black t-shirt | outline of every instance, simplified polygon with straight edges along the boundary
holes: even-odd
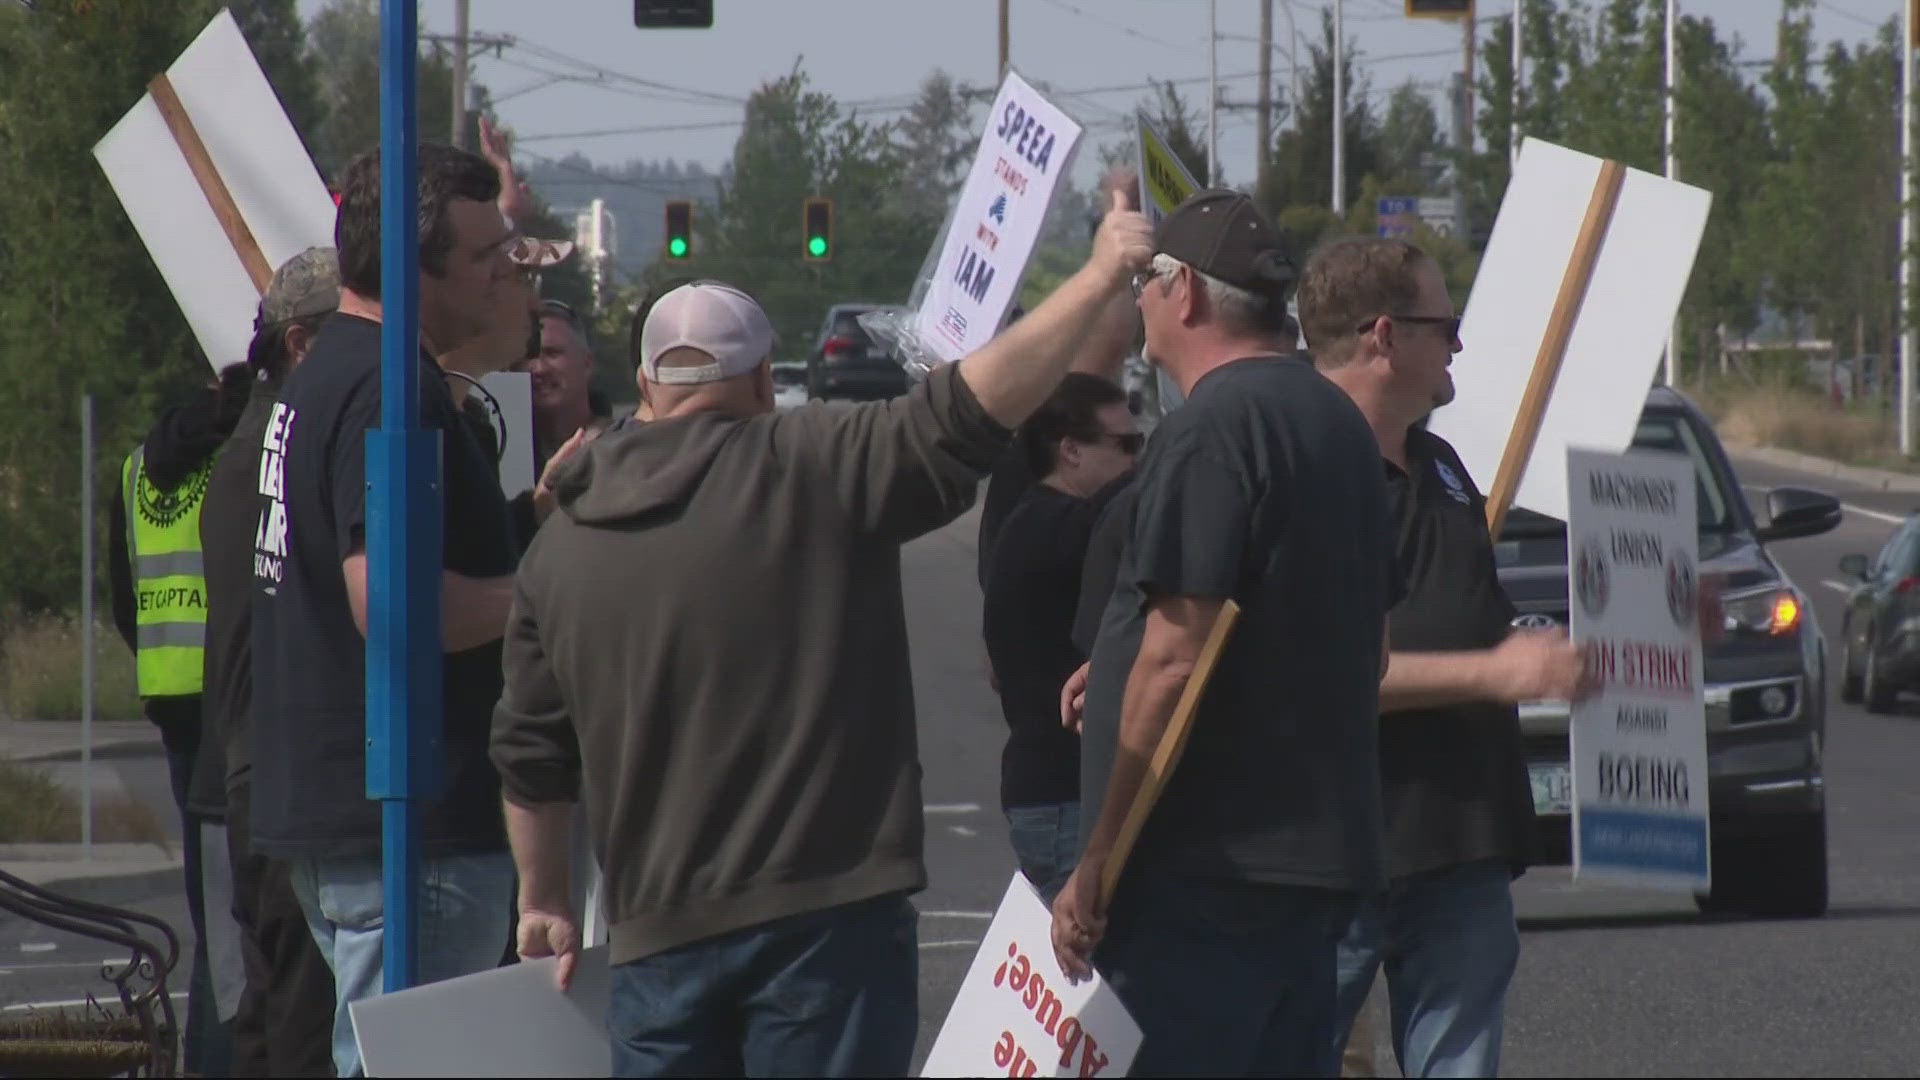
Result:
[[[1112,596],[1119,572],[1120,559],[1125,550],[1132,524],[1132,514],[1138,499],[1138,489],[1134,482],[1135,474],[1130,471],[1110,486],[1107,502],[1097,518],[1088,540],[1083,563],[1078,608],[1073,629],[1073,639],[1083,657],[1091,655],[1106,607]]]
[[[1319,375],[1305,358],[1257,357],[1232,362],[1208,374],[1156,431],[1139,467],[1131,532],[1093,654],[1083,735],[1083,832],[1097,821],[1116,748],[1121,702],[1153,596],[1233,598],[1242,611],[1193,721],[1185,752],[1139,839],[1131,865],[1189,876],[1366,891],[1386,881],[1377,749],[1378,693],[1385,612],[1401,597],[1380,455],[1369,426],[1346,394]]]
[[[1027,455],[1024,438],[1016,435],[1010,446],[999,457],[989,475],[980,513],[980,527],[977,544],[978,574],[983,593],[986,588],[992,553],[1003,525],[1011,511],[1040,480],[1033,471]]]
[[[1380,731],[1380,764],[1392,876],[1401,876],[1477,860],[1504,859],[1521,871],[1534,856],[1534,813],[1517,713],[1513,706],[1484,703],[1397,712],[1382,716]],[[1436,434],[1410,430],[1407,445],[1408,473],[1386,463],[1387,485],[1397,531],[1397,561],[1407,579],[1407,593],[1389,619],[1390,646],[1394,651],[1419,652],[1487,649],[1507,636],[1515,612],[1499,584],[1482,497],[1453,448]]]
[[[987,577],[983,614],[984,635],[1010,734],[1002,756],[1002,807],[1068,802],[1079,799],[1079,738],[1060,723],[1059,698],[1063,684],[1086,658],[1071,636],[1078,605],[1083,559],[1094,520],[1102,508],[1105,493],[1083,499],[1041,483],[1032,486],[1002,524]]]
[[[365,641],[353,622],[341,570],[343,558],[365,546],[367,481],[364,443],[367,430],[378,426],[380,405],[380,325],[338,313],[325,321],[310,354],[288,378],[266,429],[261,454],[260,522],[254,552],[253,697],[254,841],[262,852],[284,857],[378,851],[381,813],[365,794]],[[502,686],[500,641],[442,658],[446,793],[424,806],[422,831],[431,851],[497,850],[504,845],[497,776],[487,756],[491,715]],[[436,364],[423,353],[418,360],[423,425],[442,433],[443,568],[474,578],[511,574],[516,557],[495,465],[454,403]]]

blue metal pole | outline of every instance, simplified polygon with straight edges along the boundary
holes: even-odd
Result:
[[[441,692],[439,603],[441,528],[439,431],[420,426],[416,146],[416,0],[381,0],[381,78],[382,382],[381,427],[366,433],[369,580],[367,660],[367,795],[383,806],[384,986],[388,993],[417,983],[420,839],[416,800],[434,797],[440,781]]]

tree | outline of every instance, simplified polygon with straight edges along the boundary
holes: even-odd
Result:
[[[1418,195],[1436,193],[1451,156],[1449,148],[1441,133],[1439,119],[1427,94],[1410,80],[1395,89],[1389,98],[1386,113],[1379,130],[1378,177],[1386,194]]]
[[[331,182],[357,155],[377,147],[380,140],[379,16],[373,0],[331,0],[308,24],[308,53],[317,89],[317,127],[310,133],[302,131],[322,176]],[[417,62],[417,130],[422,141],[447,143],[451,120],[452,65],[445,46],[437,44],[422,51]],[[469,129],[467,146],[478,145],[475,131]],[[470,114],[469,125],[477,124],[477,115]]]
[[[1173,83],[1153,81],[1154,94],[1145,110],[1149,120],[1165,141],[1168,147],[1200,184],[1204,188],[1208,181],[1207,154],[1200,144],[1198,133],[1199,120]]]
[[[973,157],[977,138],[965,93],[944,70],[937,69],[923,81],[918,99],[895,129],[895,139],[900,151],[905,181],[899,193],[901,211],[923,218],[942,219],[964,179],[964,172]]]
[[[1295,112],[1296,126],[1279,134],[1266,189],[1256,193],[1257,200],[1272,214],[1280,217],[1287,208],[1302,206],[1332,206],[1332,156],[1334,59],[1332,13],[1322,11],[1322,42],[1308,45],[1311,67]],[[1378,123],[1372,111],[1367,81],[1354,72],[1357,43],[1350,37],[1341,60],[1346,93],[1344,124],[1344,168],[1346,205],[1353,206],[1367,177],[1377,175],[1381,166]]]

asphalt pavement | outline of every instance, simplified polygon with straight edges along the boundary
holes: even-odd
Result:
[[[1832,912],[1822,920],[1772,921],[1700,916],[1689,897],[1574,884],[1565,869],[1533,869],[1516,885],[1524,951],[1509,1003],[1504,1070],[1508,1075],[1611,1076],[1911,1075],[1920,1063],[1920,1030],[1911,1017],[1920,995],[1920,799],[1920,698],[1909,698],[1896,716],[1876,717],[1833,702],[1827,747]],[[1014,867],[997,801],[998,759],[1004,728],[986,679],[973,539],[978,521],[973,514],[907,547],[902,556],[927,805],[929,888],[920,895],[921,1057],[926,1053]],[[1920,496],[1743,460],[1738,467],[1750,501],[1763,514],[1765,488],[1787,483],[1831,491],[1848,506],[1842,525],[1826,535],[1771,546],[1791,577],[1811,598],[1816,622],[1834,641],[1841,613],[1841,555],[1874,552]],[[100,982],[91,974],[106,952],[0,920],[0,1006],[75,998]],[[184,926],[184,905],[177,889],[129,901]]]

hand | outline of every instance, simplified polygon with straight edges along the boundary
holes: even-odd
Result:
[[[1113,190],[1109,197],[1109,208],[1096,233],[1088,266],[1097,270],[1116,288],[1124,287],[1133,274],[1144,270],[1150,265],[1153,252],[1152,228],[1144,215],[1128,207],[1128,197],[1121,190]]]
[[[495,127],[488,117],[483,114],[479,120],[482,156],[494,167],[499,177],[501,192],[497,199],[497,206],[511,221],[518,223],[531,208],[532,198],[530,186],[518,178],[511,159],[511,138],[503,129]]]
[[[572,458],[591,437],[588,427],[583,426],[558,447],[549,458],[533,490],[533,503],[537,523],[543,522],[556,506],[557,501],[552,489],[552,482],[559,468]]]
[[[1489,669],[1490,693],[1495,700],[1512,703],[1542,700],[1576,701],[1584,698],[1589,690],[1584,654],[1570,641],[1563,630],[1517,630],[1491,651]]]
[[[1064,727],[1076,734],[1081,732],[1084,716],[1085,694],[1090,672],[1090,662],[1081,665],[1067,680],[1062,689],[1060,702],[1061,720]]]
[[[1139,210],[1139,177],[1136,169],[1126,165],[1114,165],[1101,179],[1098,190],[1102,200],[1111,204],[1113,193],[1117,192],[1125,198],[1127,210]]]
[[[518,954],[524,961],[553,955],[558,957],[556,986],[563,992],[569,987],[581,946],[580,933],[570,914],[559,914],[531,907],[522,909],[518,920],[516,945]]]
[[[1056,959],[1072,983],[1079,983],[1093,974],[1091,956],[1106,930],[1106,918],[1099,901],[1098,891],[1102,874],[1100,865],[1082,859],[1053,903],[1051,937]]]

